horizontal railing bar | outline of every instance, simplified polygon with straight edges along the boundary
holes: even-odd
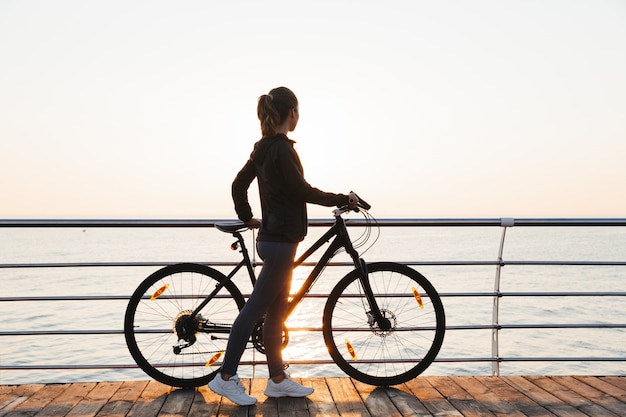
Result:
[[[626,357],[504,357],[494,358],[490,357],[474,358],[465,358],[461,357],[457,358],[443,358],[437,357],[433,362],[549,362],[553,361],[566,362],[622,362],[626,361]]]
[[[600,329],[626,328],[626,323],[553,323],[549,324],[541,323],[537,324],[527,323],[529,324],[467,325],[447,325],[445,330],[489,330],[498,329],[502,330],[511,329]],[[59,336],[78,335],[115,335],[124,334],[124,330],[88,329],[82,330],[32,330],[10,331],[0,331],[0,337],[5,336],[40,336],[55,335]],[[289,328],[289,332],[322,332],[322,327],[296,327],[294,328]],[[144,332],[148,333],[168,333],[172,330],[153,330]],[[421,330],[433,330],[435,329],[426,327]],[[347,330],[356,331],[361,330],[352,328]],[[417,329],[406,329],[406,331],[414,331]],[[361,329],[364,331],[369,331],[369,329]]]
[[[611,296],[626,296],[626,292],[620,291],[607,291],[603,292],[498,292],[479,292],[457,293],[439,293],[440,297],[444,298],[463,297],[492,297],[496,296],[501,297],[575,297],[579,296],[590,297],[600,296],[598,297]]]
[[[626,226],[626,218],[490,218],[396,218],[391,219],[377,219],[376,224],[380,226],[402,227],[413,226],[435,226],[439,227],[460,226],[500,226],[512,224],[516,226],[604,226],[612,227],[617,226]],[[97,227],[118,228],[135,227],[139,228],[146,227],[162,227],[166,228],[177,227],[214,227],[216,223],[222,223],[236,221],[232,219],[0,219],[0,227],[67,227],[90,228]],[[327,219],[309,219],[309,225],[316,227],[330,226],[335,222],[333,218]],[[368,220],[358,218],[348,218],[346,223],[350,226],[363,226],[371,224]]]
[[[92,364],[86,364],[84,365],[4,365],[0,365],[0,370],[16,370],[14,371],[21,370],[76,370],[99,369],[139,369],[138,365],[134,365],[130,364],[126,365],[122,364],[98,365],[99,364],[90,365]]]
[[[93,262],[63,263],[26,263],[0,264],[0,268],[4,268],[8,269],[15,268],[78,268],[101,267],[162,267],[182,263],[173,261],[171,262]],[[183,262],[186,263],[193,263],[211,266],[236,266],[239,262],[222,262],[217,261],[213,262]],[[261,263],[256,264],[261,266]]]
[[[499,358],[498,362],[551,362],[555,361],[560,362],[576,362],[580,361],[591,362],[621,362],[626,361],[626,357],[511,357],[507,358]]]
[[[607,292],[499,292],[479,292],[457,293],[439,293],[440,297],[444,298],[463,297],[492,297],[496,296],[503,297],[576,297],[580,296],[587,297],[621,297],[626,296],[626,292],[619,291],[617,292],[605,291]],[[126,301],[130,299],[131,295],[105,295],[99,296],[18,296],[0,297],[0,302],[21,302],[30,301],[32,302],[45,301]],[[327,299],[329,294],[316,294],[309,293],[304,297]],[[249,294],[243,294],[244,298],[248,298]],[[352,297],[360,297],[358,294]]]
[[[509,324],[487,325],[450,325],[446,326],[446,330],[487,330],[498,329],[502,330],[511,329],[574,329],[578,328],[582,329],[609,328],[626,328],[626,323],[582,323],[578,324],[570,323],[560,324],[556,323],[544,324],[532,324]]]
[[[489,292],[471,292],[469,293],[439,293],[440,297],[444,298],[465,297],[473,297],[477,298],[482,297],[492,297],[496,296],[503,297],[622,297],[626,296],[626,292],[503,292],[499,293]],[[28,302],[51,301],[129,301],[130,295],[104,295],[102,296],[20,296],[0,297],[0,302]],[[315,298],[328,299],[328,294],[307,294],[304,298]],[[248,298],[249,294],[243,294],[244,298]],[[357,294],[353,297],[359,297]]]
[[[503,261],[394,261],[408,266],[503,266],[509,265],[520,266],[626,266],[626,261],[517,261]],[[90,262],[58,263],[16,263],[0,264],[0,269],[37,268],[69,268],[110,267],[162,267],[182,263],[177,261],[172,261],[168,262]],[[183,263],[193,263],[217,267],[230,267],[238,265],[238,262],[192,262],[186,261]],[[350,262],[329,262],[328,266],[338,267],[337,266],[351,267],[354,264]],[[304,262],[300,266],[312,267],[317,264],[314,262]],[[253,266],[261,266],[264,264],[259,261]]]
[[[582,296],[626,296],[626,292],[617,291],[615,292],[607,291],[609,292],[503,292],[499,293],[499,296],[504,297],[552,297],[559,296],[557,297]]]
[[[583,329],[608,328],[626,328],[626,324],[622,323],[588,323],[586,324],[516,324],[498,325],[497,327],[504,330],[509,329],[572,329],[579,328]]]
[[[0,331],[0,336],[49,336],[51,335],[56,336],[89,335],[117,335],[124,334],[124,330],[36,330],[38,331],[30,330],[25,330],[23,331]]]
[[[501,262],[499,262],[501,266],[513,265],[518,266],[626,266],[626,261],[557,261],[508,261],[504,260]]]
[[[161,267],[183,263],[191,263],[209,266],[237,266],[240,262],[221,262],[217,261],[207,262],[200,262],[186,261],[182,262],[176,261],[168,262],[98,262],[58,263],[26,263],[0,264],[0,269],[4,268],[8,269],[13,268],[72,268],[95,267]],[[328,266],[353,266],[354,264],[350,262],[329,262]],[[300,266],[315,266],[316,262],[305,262]],[[253,266],[262,266],[263,262],[255,262]]]
[[[576,297],[580,296],[587,297],[619,297],[626,296],[626,292],[622,291],[568,292],[562,291],[560,292],[480,292],[439,293],[440,297],[444,298],[463,297],[492,297],[496,296],[503,297]],[[17,302],[32,301],[109,301],[128,300],[132,297],[129,295],[96,295],[92,296],[18,296],[0,297],[0,302],[8,302],[13,301]],[[304,296],[307,298],[318,298],[327,299],[329,294],[317,293],[309,293]],[[361,296],[356,294],[352,296],[345,296],[345,298],[358,298]],[[244,298],[248,298],[250,294],[243,293]],[[413,298],[409,296],[401,295],[399,297]],[[385,297],[391,297],[394,295],[384,294]],[[164,295],[163,300],[168,298]],[[198,299],[203,297],[194,297]],[[426,293],[423,297],[427,297]]]
[[[509,265],[520,266],[626,266],[626,261],[571,261],[567,260],[535,261],[516,261],[499,260],[495,261],[395,261],[395,262],[411,266],[499,266],[505,266]]]
[[[502,226],[510,221],[516,226],[626,226],[626,218],[514,218],[510,219],[502,218],[436,218],[416,219],[412,218],[404,219],[377,219],[378,225],[383,226],[435,226],[439,227],[460,226]]]
[[[219,219],[0,219],[0,227],[19,227],[23,228],[28,227],[44,228],[49,227],[76,228],[98,228],[102,227],[109,228],[125,228],[130,227],[134,228],[153,227],[165,228],[180,227],[214,227],[216,223],[224,223],[235,220]]]

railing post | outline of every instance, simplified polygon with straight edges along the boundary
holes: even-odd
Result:
[[[499,301],[501,296],[500,287],[501,268],[505,265],[502,258],[506,233],[507,228],[514,226],[514,218],[501,218],[502,234],[498,254],[498,264],[496,269],[496,273],[494,287],[494,295],[492,311],[492,358],[495,359],[492,363],[492,376],[499,376],[499,366],[500,362],[499,347]]]

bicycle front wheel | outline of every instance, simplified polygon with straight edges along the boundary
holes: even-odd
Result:
[[[132,356],[141,369],[156,380],[173,387],[197,387],[208,383],[217,372],[218,360],[225,349],[231,326],[244,304],[244,299],[237,287],[230,280],[194,317],[193,312],[226,277],[220,272],[207,266],[189,263],[168,266],[156,271],[142,282],[132,295],[125,314],[124,331],[127,345]]]
[[[382,262],[368,264],[368,278],[381,314],[392,323],[390,328],[380,329],[373,316],[361,283],[359,272],[355,270],[344,277],[331,292],[325,306],[323,320],[323,334],[326,345],[333,360],[348,375],[369,385],[388,386],[403,383],[422,373],[434,360],[442,345],[445,331],[445,316],[442,302],[435,289],[425,277],[413,269],[401,264]]]

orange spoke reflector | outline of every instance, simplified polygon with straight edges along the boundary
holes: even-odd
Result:
[[[354,349],[351,343],[347,338],[345,342],[345,343],[349,353],[354,361],[356,361],[358,360]]]
[[[164,293],[162,292],[165,292],[169,286],[169,284],[166,284],[160,288],[151,296],[150,300],[154,300],[156,299]]]
[[[207,366],[207,367],[212,365],[222,356],[223,352],[222,350],[211,357],[209,361],[204,365]]]
[[[424,309],[424,305],[421,297],[419,293],[415,287],[413,287],[412,290],[414,296],[418,304],[421,309]]]

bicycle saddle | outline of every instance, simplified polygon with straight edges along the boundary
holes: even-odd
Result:
[[[249,229],[248,228],[248,227],[245,223],[241,222],[232,222],[230,223],[217,223],[216,222],[215,227],[219,230],[226,233],[233,233],[245,230]]]

